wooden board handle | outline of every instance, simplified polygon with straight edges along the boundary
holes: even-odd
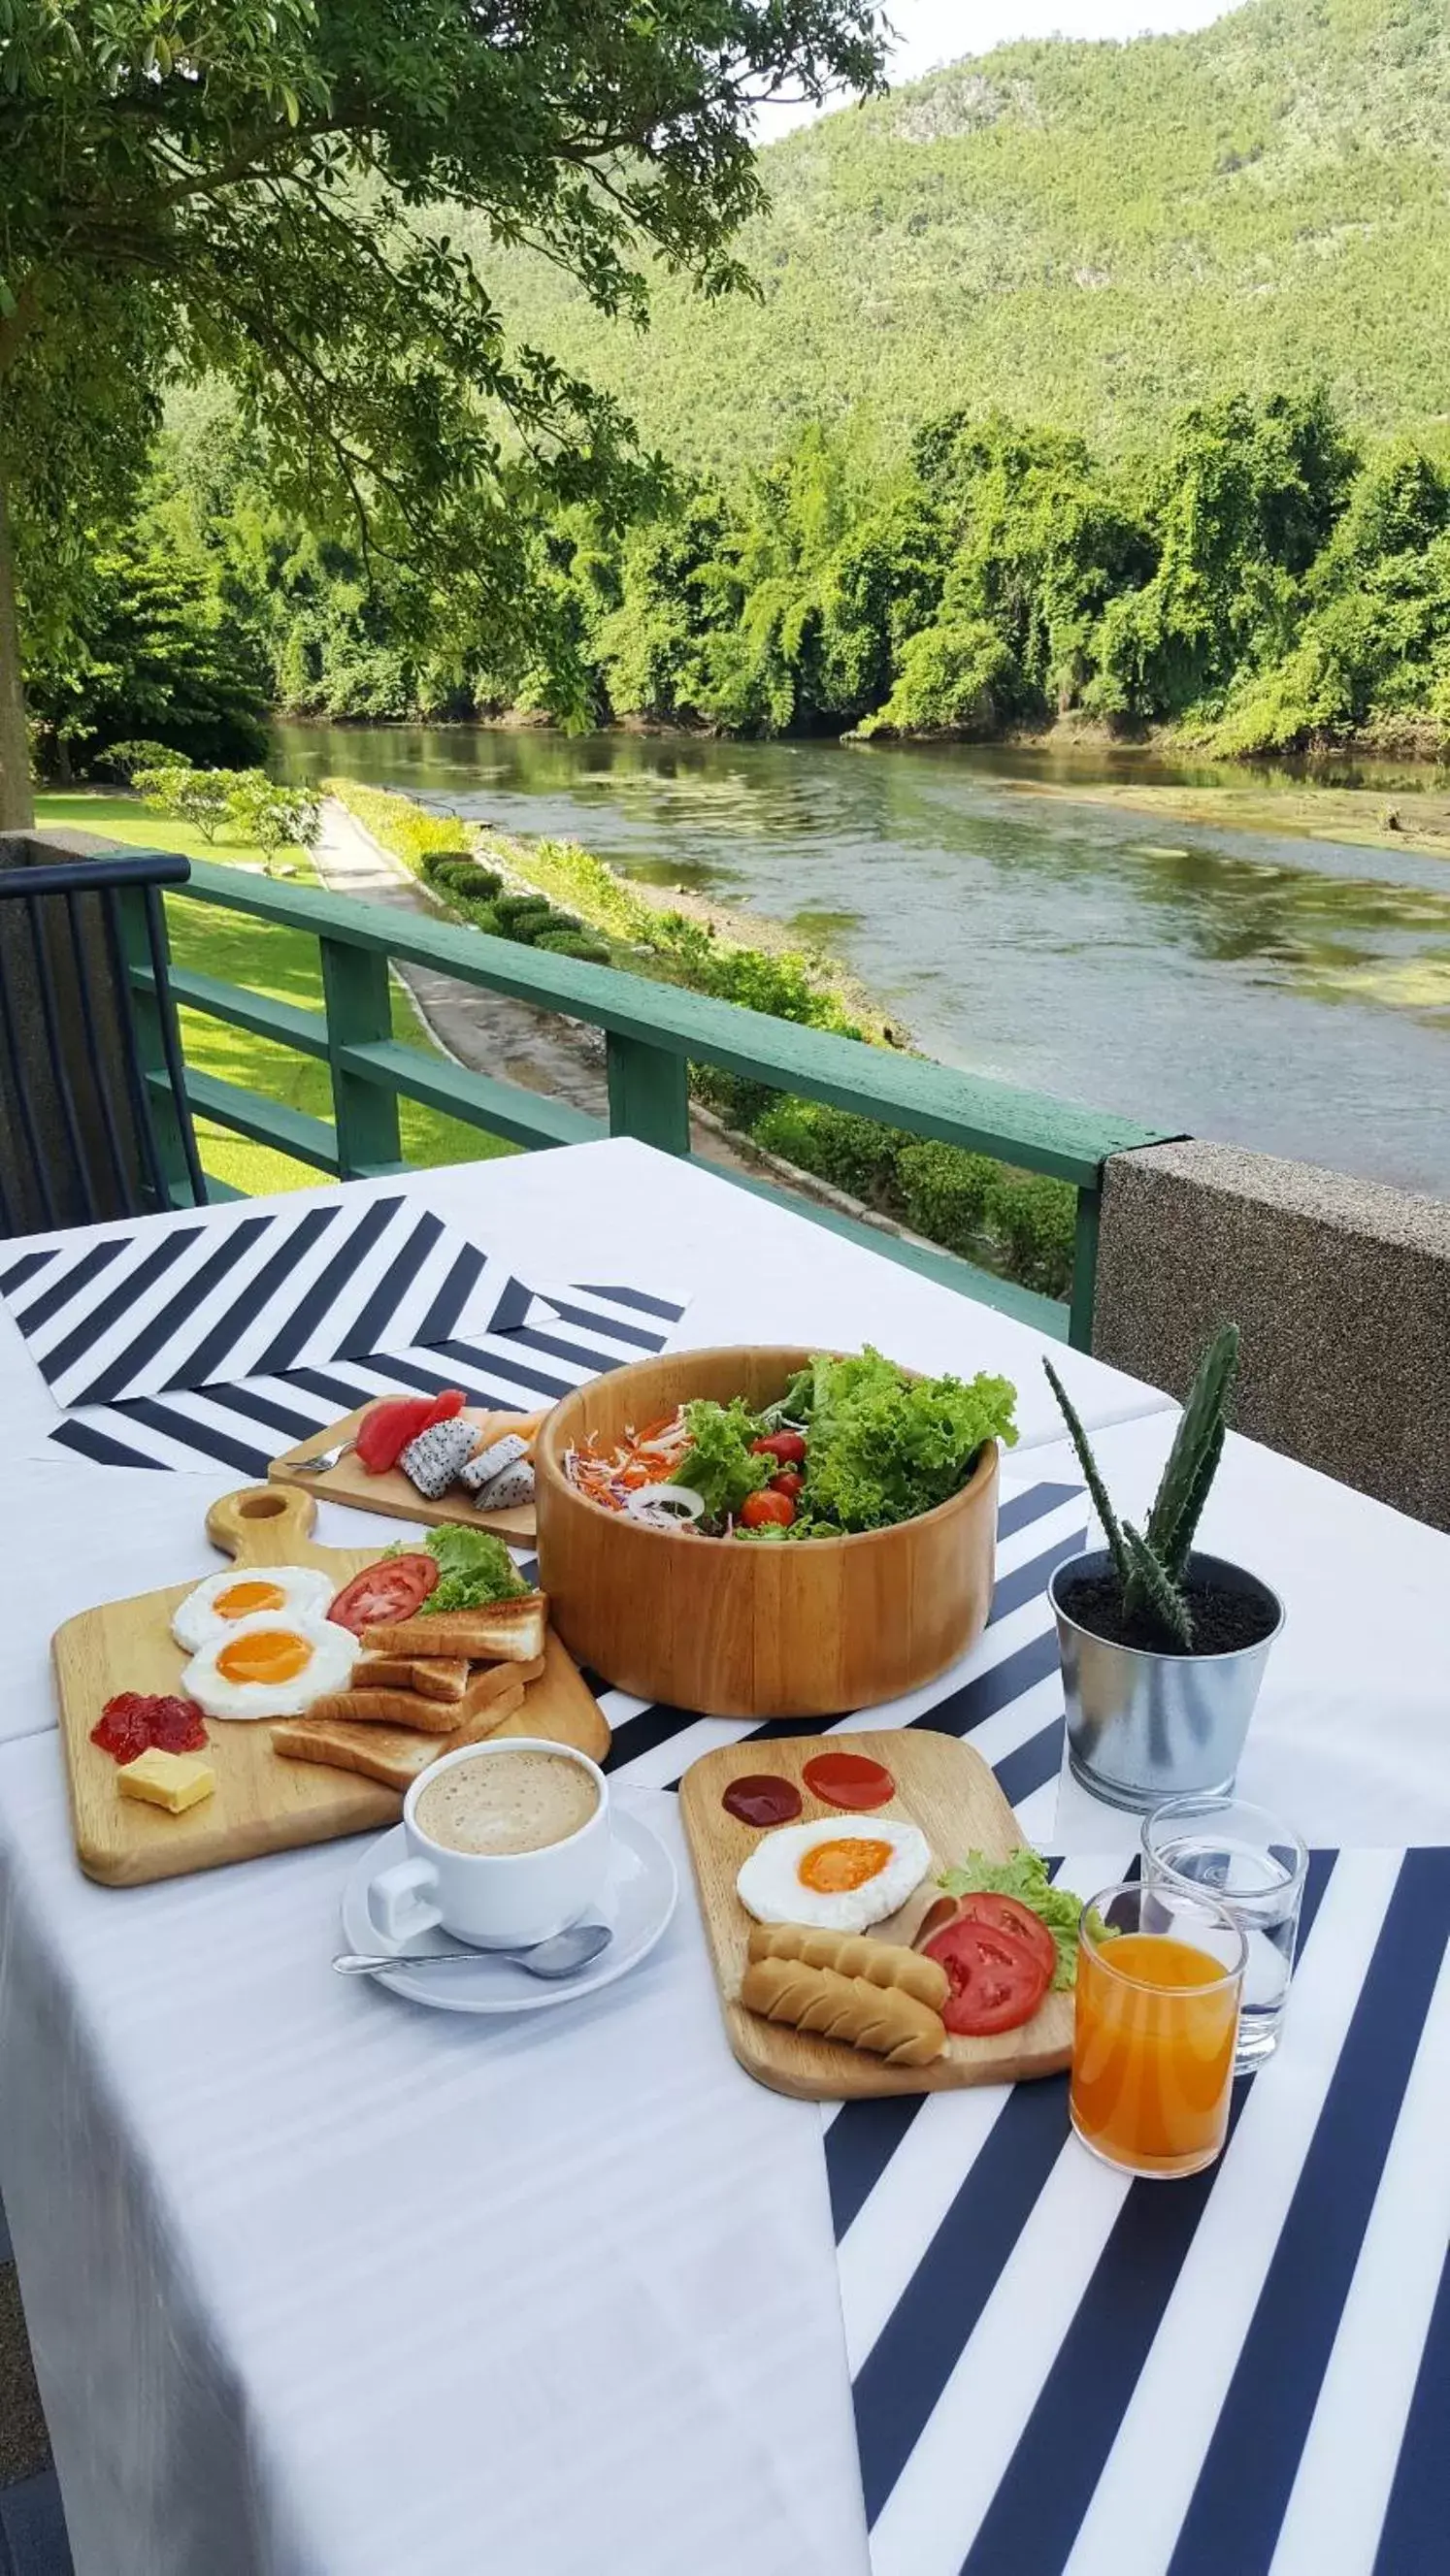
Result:
[[[305,1490],[270,1484],[246,1488],[220,1498],[208,1511],[205,1528],[216,1546],[240,1564],[283,1564],[297,1561],[300,1546],[302,1562],[309,1562],[312,1554],[308,1544],[317,1517],[314,1497]]]

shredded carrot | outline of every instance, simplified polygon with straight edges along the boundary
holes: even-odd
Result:
[[[611,1453],[604,1454],[596,1434],[588,1434],[565,1458],[565,1472],[578,1491],[608,1508],[623,1510],[630,1494],[668,1480],[690,1444],[681,1408],[647,1426],[641,1432],[628,1425],[622,1439]]]

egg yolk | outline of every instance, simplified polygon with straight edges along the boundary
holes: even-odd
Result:
[[[266,1629],[235,1637],[219,1649],[215,1668],[224,1679],[240,1684],[272,1684],[291,1680],[305,1670],[315,1651],[311,1640],[285,1629]]]
[[[212,1605],[217,1614],[226,1620],[237,1620],[260,1612],[276,1610],[285,1606],[286,1594],[277,1584],[261,1580],[234,1583],[215,1596]]]
[[[839,1894],[859,1889],[882,1871],[893,1857],[893,1846],[884,1840],[855,1837],[815,1843],[801,1856],[797,1874],[801,1884],[821,1894]]]

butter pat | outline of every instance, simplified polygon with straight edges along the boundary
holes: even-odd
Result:
[[[211,1765],[196,1755],[180,1755],[152,1747],[117,1772],[120,1794],[160,1807],[170,1814],[179,1814],[214,1793],[216,1779]]]

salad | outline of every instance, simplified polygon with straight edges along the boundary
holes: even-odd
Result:
[[[774,1403],[757,1412],[741,1395],[724,1404],[699,1398],[605,1452],[591,1439],[568,1451],[564,1471],[575,1488],[605,1508],[628,1513],[650,1525],[709,1537],[774,1542],[839,1536],[884,1528],[929,1512],[963,1487],[988,1440],[1015,1441],[1015,1388],[997,1377],[915,1379],[870,1346],[852,1357],[815,1354]]]

